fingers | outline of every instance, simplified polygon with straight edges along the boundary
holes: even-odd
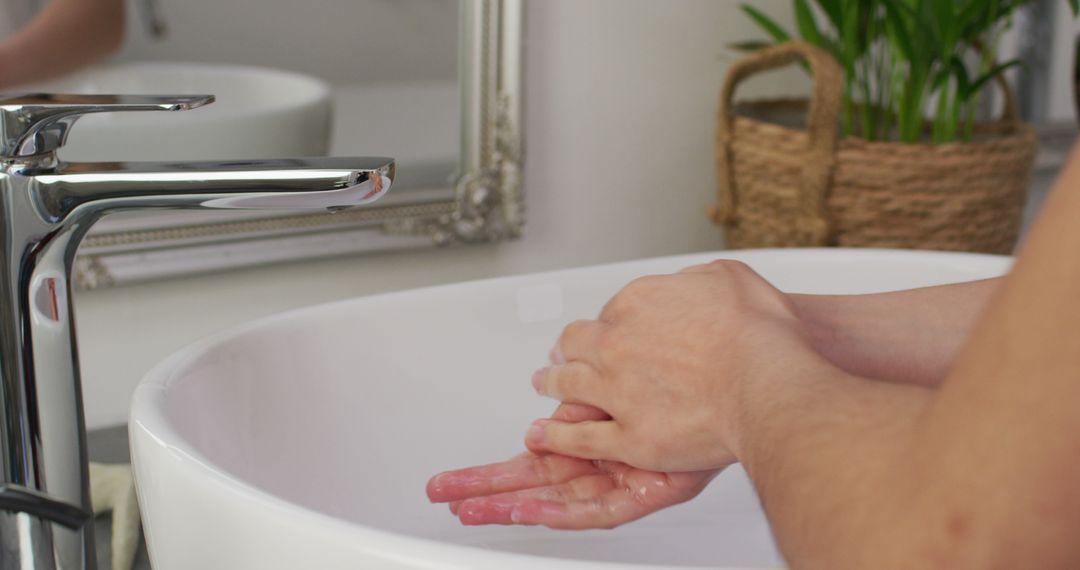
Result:
[[[562,403],[552,414],[551,419],[566,422],[599,421],[612,419],[604,410],[590,405],[580,404],[574,404]]]
[[[621,461],[622,431],[614,421],[589,421],[570,423],[544,419],[538,420],[531,425],[526,435],[526,445],[531,449],[583,459]]]
[[[557,455],[547,454],[540,456],[534,453],[523,453],[507,461],[445,472],[430,478],[427,487],[428,498],[433,502],[449,502],[451,511],[455,512],[460,501],[473,497],[509,492],[564,483],[582,475],[593,473],[598,469],[590,461]],[[551,416],[558,421],[574,422],[606,420],[611,418],[602,410],[588,405],[561,404]],[[545,453],[539,448],[533,451]]]
[[[481,498],[463,502],[458,513],[460,521],[466,525],[489,524],[541,525],[557,529],[579,529],[612,528],[640,518],[657,510],[635,500],[634,496],[623,489],[615,487],[607,476],[599,475],[586,482],[592,488],[579,493],[569,500],[564,500],[561,496],[565,491],[555,489],[523,494]],[[545,494],[551,494],[552,498],[544,498]]]
[[[427,487],[427,495],[432,502],[453,502],[470,498],[562,483],[583,475],[595,472],[595,468],[590,462],[556,455],[539,456],[531,453],[524,453],[508,461],[440,473],[429,480]]]
[[[511,512],[517,524],[528,525],[542,525],[550,528],[574,530],[602,528],[609,529],[646,516],[654,510],[636,501],[632,495],[621,489],[615,489],[590,499],[565,503],[537,500],[525,501]]]
[[[496,524],[542,525],[562,529],[612,528],[690,499],[698,495],[719,471],[676,473],[659,473],[636,470],[624,464],[595,462],[599,472],[578,478],[559,485],[491,496],[468,499],[450,507],[465,525]]]
[[[590,365],[583,362],[570,362],[564,365],[547,367],[536,372],[532,378],[533,388],[540,394],[568,403],[601,406],[605,398],[604,383],[600,374]]]
[[[556,344],[549,353],[549,363],[553,365],[561,365],[566,363],[566,359],[562,353],[561,348]]]
[[[470,525],[493,524],[517,524],[521,522],[514,510],[523,504],[538,501],[545,502],[566,503],[590,499],[612,490],[616,484],[608,475],[600,473],[576,478],[565,483],[544,487],[464,500],[458,505],[456,513],[463,524]]]
[[[550,418],[559,421],[575,423],[577,422],[610,420],[612,418],[603,410],[589,405],[561,403]],[[546,453],[543,449],[534,449],[529,446],[529,441],[525,443],[531,452],[539,454]]]
[[[594,358],[599,339],[607,326],[600,322],[591,320],[578,320],[570,323],[563,330],[549,356],[552,363],[557,365],[577,360],[588,362],[595,364]]]

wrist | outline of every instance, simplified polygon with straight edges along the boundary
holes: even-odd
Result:
[[[836,393],[836,386],[850,381],[854,376],[821,355],[810,342],[795,342],[784,349],[782,356],[776,353],[775,347],[770,347],[769,353],[760,353],[750,360],[756,365],[733,374],[737,380],[729,393],[733,397],[727,398],[725,443],[738,460],[745,462],[762,440],[768,440],[770,432],[782,422],[785,416],[802,413],[801,408],[820,397],[824,393]],[[804,341],[811,335],[815,336],[815,342],[829,343],[835,332],[824,322],[804,323]],[[739,349],[740,354],[752,353],[751,349]]]
[[[787,355],[787,364],[768,377],[760,375],[745,379],[740,385],[728,435],[731,451],[748,471],[771,460],[772,452],[782,446],[781,442],[793,435],[794,425],[833,406],[835,400],[848,388],[859,385],[864,381],[835,366],[808,349],[797,357]]]

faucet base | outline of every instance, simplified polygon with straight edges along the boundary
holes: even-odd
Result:
[[[3,511],[0,515],[0,568],[9,569],[45,569],[80,570],[87,567],[86,561],[94,558],[94,545],[89,539],[88,524],[76,530],[68,529],[29,514]],[[82,552],[82,556],[74,560],[59,559],[54,548],[58,547],[62,549],[73,542],[82,544],[81,548],[70,549],[66,552]]]

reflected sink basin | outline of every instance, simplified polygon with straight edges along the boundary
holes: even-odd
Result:
[[[1009,258],[977,255],[865,250],[766,250],[689,255],[476,282],[362,298],[301,310],[255,322],[183,349],[149,373],[135,393],[130,425],[133,460],[152,564],[155,570],[223,569],[236,570],[398,568],[542,569],[663,568],[774,568],[782,565],[752,488],[741,468],[727,469],[698,499],[612,531],[565,532],[539,528],[461,527],[442,505],[429,505],[423,490],[428,476],[449,468],[503,459],[519,452],[527,423],[552,411],[553,403],[534,395],[529,380],[564,325],[573,319],[594,317],[606,300],[635,276],[668,272],[721,257],[744,260],[783,290],[812,293],[858,293],[890,290],[988,277],[1007,271]]]
[[[143,94],[176,95],[213,94],[217,99],[213,105],[184,113],[107,113],[82,117],[59,154],[68,161],[215,160],[317,156],[326,154],[330,133],[331,102],[329,87],[320,80],[297,73],[242,65],[186,63],[127,63],[97,67],[56,80],[23,87],[23,91],[88,94]]]

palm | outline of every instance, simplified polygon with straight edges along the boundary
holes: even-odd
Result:
[[[433,477],[428,485],[428,494],[433,502],[448,502],[452,511],[465,524],[529,524],[568,529],[611,528],[637,519],[667,507],[684,502],[698,495],[719,470],[678,473],[664,473],[638,469],[620,462],[592,461],[554,454],[538,454],[530,451],[504,462],[446,472]],[[552,417],[565,421],[583,421],[607,419],[606,414],[596,408],[563,404]]]

